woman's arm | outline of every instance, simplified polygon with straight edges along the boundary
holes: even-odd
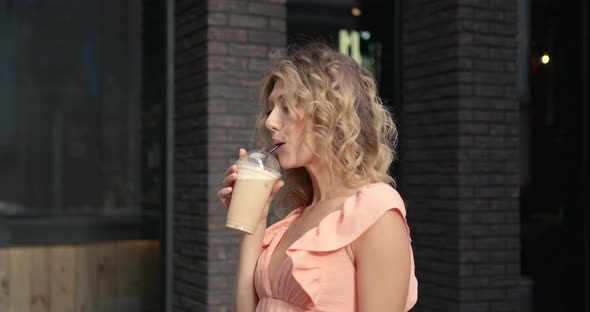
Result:
[[[251,235],[249,234],[241,234],[240,245],[239,262],[236,275],[234,299],[234,312],[251,312],[255,311],[258,300],[254,285],[254,274],[257,261],[262,251],[262,243],[266,227],[266,218],[264,222],[260,222],[255,233]]]
[[[404,311],[408,294],[411,265],[411,253],[409,240],[404,219],[395,209],[387,212],[352,244],[353,251],[356,263],[357,275],[357,285],[359,297],[359,307],[361,312],[396,311]]]
[[[273,199],[276,194],[284,184],[283,180],[278,179],[274,185],[261,217],[261,219],[255,233],[251,234],[241,234],[240,243],[239,263],[237,269],[234,296],[234,311],[239,312],[251,312],[255,311],[258,300],[254,284],[254,277],[256,264],[262,251],[262,244],[266,228],[267,218],[270,205]],[[234,186],[239,174],[238,166],[232,165],[225,173],[225,177],[222,183],[222,188],[218,193],[218,197],[226,209],[229,207]],[[239,150],[240,160],[248,160],[247,152],[244,148]]]

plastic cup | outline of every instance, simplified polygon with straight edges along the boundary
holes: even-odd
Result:
[[[226,220],[226,227],[244,232],[250,234],[254,233],[262,217],[262,214],[273,187],[276,182],[280,177],[280,166],[276,158],[267,152],[261,151],[256,151],[248,154],[248,160],[239,160],[235,163],[239,166],[238,177],[233,188],[231,201]]]

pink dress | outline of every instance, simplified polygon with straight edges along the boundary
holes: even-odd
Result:
[[[356,272],[345,248],[362,234],[388,210],[397,209],[405,219],[406,211],[400,195],[390,186],[384,183],[375,183],[362,188],[354,195],[345,200],[342,208],[329,214],[314,228],[307,232],[287,249],[287,257],[280,267],[274,281],[269,275],[269,262],[275,249],[289,225],[301,215],[303,208],[295,209],[284,219],[267,228],[263,242],[263,250],[258,261],[255,272],[255,286],[259,299],[256,312],[265,312],[339,311],[337,312],[358,311],[356,283]],[[412,256],[408,296],[405,311],[411,309],[417,300],[417,280],[414,273],[414,261]],[[407,223],[409,245],[411,242]]]

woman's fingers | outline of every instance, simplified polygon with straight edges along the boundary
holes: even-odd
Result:
[[[234,164],[235,165],[230,166],[226,171],[224,174],[226,176],[234,172],[237,172],[238,166]]]
[[[218,191],[218,197],[222,203],[225,207],[225,208],[229,208],[229,203],[231,199],[231,194],[233,190],[233,187],[225,187]]]
[[[218,191],[217,195],[220,200],[227,209],[231,200],[231,196],[233,191],[233,186],[234,186],[238,176],[238,171],[239,167],[235,164],[228,168],[225,172],[225,176],[222,182],[222,188]],[[246,149],[240,148],[239,152],[239,156],[240,160],[247,160],[248,158]]]
[[[238,166],[234,164],[227,169],[225,173],[225,177],[222,182],[222,184],[224,188],[231,187],[234,185],[236,180],[237,180],[239,167]],[[247,153],[245,149],[241,148],[239,152],[240,156],[240,160],[247,160]]]
[[[226,176],[222,182],[222,186],[225,188],[226,187],[234,186],[233,185],[237,179],[238,175],[236,172],[235,172]]]
[[[232,187],[224,187],[226,188],[222,188],[218,193],[219,196],[222,197],[226,197],[230,194],[232,193],[233,189]]]

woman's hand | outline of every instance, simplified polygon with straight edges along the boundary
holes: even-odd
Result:
[[[238,176],[238,169],[239,169],[237,164],[234,164],[228,168],[225,173],[225,177],[222,182],[222,188],[218,192],[218,197],[226,209],[229,208],[231,199],[232,191]],[[247,160],[247,153],[245,149],[241,148],[239,152],[239,160]]]
[[[222,188],[218,192],[218,196],[220,200],[226,209],[230,206],[232,191],[233,193],[233,188],[238,177],[239,168],[237,164],[234,164],[228,168],[225,173],[225,177],[222,182]],[[268,212],[268,210],[272,201],[284,183],[281,179],[278,179],[274,185],[268,200],[265,206],[265,212],[264,217]],[[239,152],[239,160],[248,160],[248,155],[245,149],[241,148]]]

